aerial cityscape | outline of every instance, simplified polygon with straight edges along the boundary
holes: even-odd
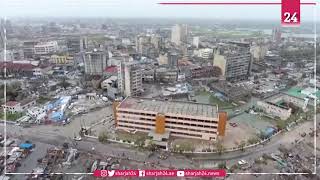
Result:
[[[0,93],[1,107],[0,118],[1,180],[42,179],[62,179],[71,180],[98,179],[91,174],[96,170],[160,169],[173,170],[200,169],[225,169],[226,177],[216,179],[239,180],[279,180],[315,180],[320,178],[315,172],[319,171],[319,118],[320,88],[319,75],[320,43],[315,39],[314,22],[303,22],[300,27],[282,27],[279,22],[271,20],[260,22],[253,20],[230,21],[221,19],[155,18],[61,17],[4,17],[0,19]],[[164,179],[214,179],[206,177],[190,178],[178,177]],[[139,179],[157,179],[152,176]]]

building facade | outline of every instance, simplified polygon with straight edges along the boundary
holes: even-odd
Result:
[[[251,72],[252,58],[250,51],[250,45],[245,43],[229,43],[219,47],[215,50],[213,64],[221,69],[222,73],[222,77],[223,76],[228,80],[236,80],[247,79],[249,76]]]
[[[13,114],[16,113],[20,113],[26,111],[30,108],[36,105],[36,101],[34,100],[27,99],[25,100],[20,102],[14,101],[8,101],[6,104],[2,105],[3,109],[4,109],[8,112]]]
[[[51,58],[51,62],[55,64],[62,64],[60,65],[67,64],[73,64],[73,57],[72,57],[65,55],[52,55]]]
[[[171,32],[171,42],[177,45],[181,45],[182,43],[186,43],[187,39],[188,31],[187,25],[182,25],[176,24],[178,25],[173,26]]]
[[[34,46],[34,53],[37,55],[43,55],[52,53],[57,51],[58,49],[58,45],[57,41],[52,41],[48,42],[44,42],[38,43]]]
[[[118,66],[118,87],[121,93],[125,96],[139,96],[143,92],[142,83],[142,78],[143,74],[141,70],[141,68],[138,62],[132,61],[130,62],[120,62]]]
[[[126,130],[135,130],[148,133],[152,132],[159,134],[169,133],[173,136],[187,138],[191,138],[209,140],[216,140],[218,136],[224,136],[227,116],[226,113],[218,113],[218,107],[213,105],[185,102],[167,101],[151,99],[141,99],[130,97],[128,97],[121,102],[115,105],[114,109],[114,113],[117,129]]]
[[[34,46],[39,42],[31,41],[27,41],[29,42],[24,42],[23,45],[23,52],[24,58],[31,58],[33,57],[35,53],[35,49]]]
[[[71,37],[69,38],[68,38],[66,42],[67,48],[69,53],[72,54],[81,52],[85,51],[88,47],[87,38],[85,37]]]
[[[106,70],[108,58],[109,57],[107,53],[103,51],[99,51],[96,49],[93,50],[95,51],[87,52],[85,54],[84,64],[85,68],[85,73],[89,75],[103,75],[105,68]]]

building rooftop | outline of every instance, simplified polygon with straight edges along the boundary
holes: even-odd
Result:
[[[140,98],[131,97],[127,97],[126,99],[122,101],[119,107],[120,108],[124,108],[138,110],[148,111],[152,111],[156,113],[161,113],[166,114],[170,113],[182,115],[207,117],[214,118],[218,117],[217,116],[218,107],[217,105],[205,104],[196,103],[192,102],[174,101],[168,101],[156,99]]]
[[[320,91],[318,90],[313,89],[315,88],[304,88],[306,89],[295,87],[290,88],[286,93],[285,91],[285,93],[292,96],[300,98],[312,97],[316,97],[318,100],[320,97]]]
[[[19,103],[15,101],[8,101],[6,104],[7,107],[13,107],[17,105]]]

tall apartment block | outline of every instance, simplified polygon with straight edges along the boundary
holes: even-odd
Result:
[[[0,21],[0,49],[4,48],[5,38],[5,34],[4,23],[3,25],[2,21]]]
[[[120,130],[132,131],[134,130],[142,132],[156,134],[156,136],[160,136],[166,134],[177,137],[211,140],[216,140],[218,136],[224,136],[225,132],[227,116],[226,112],[218,112],[218,108],[216,105],[193,103],[189,102],[157,100],[153,99],[128,97],[121,102],[115,102],[114,107],[114,112],[116,128]]]
[[[71,54],[78,53],[83,51],[87,49],[88,47],[87,38],[85,37],[70,37],[69,39],[68,37],[66,44],[67,44],[68,52]]]
[[[24,58],[32,58],[35,54],[35,48],[34,48],[36,44],[37,46],[38,42],[32,41],[26,41],[28,42],[24,42],[23,45],[23,52]]]
[[[93,50],[93,51],[85,53],[84,63],[85,69],[85,73],[89,75],[103,75],[105,68],[107,67],[108,55],[107,53],[103,51],[99,51],[96,49]]]
[[[178,25],[173,26],[171,32],[171,42],[176,44],[177,45],[182,45],[180,44],[187,41],[187,37],[188,31],[187,25],[180,25],[176,24]]]
[[[119,63],[118,68],[118,87],[121,93],[125,96],[140,96],[143,90],[142,85],[142,72],[141,67],[140,67],[138,62],[132,61],[130,62],[123,62]]]
[[[232,42],[224,44],[221,44],[215,49],[214,56],[213,64],[221,69],[222,73],[222,77],[223,76],[228,80],[238,80],[247,79],[249,76],[251,72],[252,57],[250,51],[250,44],[246,43]]]

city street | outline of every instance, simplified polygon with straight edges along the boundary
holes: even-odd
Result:
[[[181,168],[204,167],[212,166],[221,161],[227,161],[229,165],[235,163],[241,159],[245,159],[249,161],[261,156],[265,153],[269,154],[276,151],[280,145],[290,144],[300,137],[299,134],[310,130],[314,125],[313,121],[309,121],[302,124],[288,132],[286,132],[275,137],[269,143],[241,152],[235,152],[225,153],[221,155],[216,154],[198,155],[193,155],[193,162],[187,158],[181,155],[171,155],[167,160],[159,160],[156,155],[148,157],[150,152],[144,151],[139,151],[125,145],[112,143],[108,144],[102,144],[94,139],[85,139],[82,141],[77,141],[75,148],[88,152],[92,152],[92,147],[94,147],[95,154],[96,153],[103,156],[110,156],[124,158],[128,158],[135,161],[142,162],[160,163],[161,166],[169,168],[170,167]],[[59,127],[55,126],[39,126],[28,128],[23,128],[19,126],[7,124],[7,130],[8,136],[18,137],[21,139],[44,143],[52,145],[62,145],[65,141],[71,144],[75,144],[74,142],[67,132]],[[1,125],[2,129],[4,127],[2,123]]]

